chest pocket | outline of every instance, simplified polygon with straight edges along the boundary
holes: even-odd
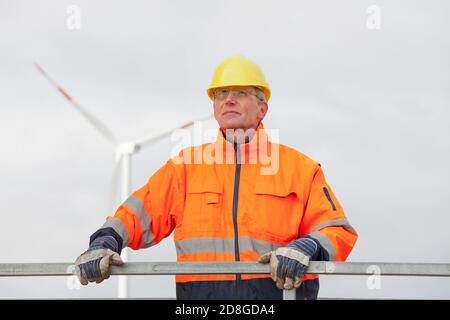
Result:
[[[187,184],[186,195],[185,209],[182,221],[182,227],[185,232],[196,231],[217,231],[221,229],[223,225],[223,217],[222,213],[223,209],[223,188],[217,184]]]
[[[273,181],[272,183],[258,183],[255,185],[254,198],[254,204],[250,210],[251,223],[250,230],[258,233],[263,234],[280,241],[286,241],[294,239],[297,237],[301,220],[302,210],[301,200],[298,196],[298,192],[295,188],[291,188]]]

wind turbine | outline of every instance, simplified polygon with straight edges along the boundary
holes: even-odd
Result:
[[[120,164],[121,172],[121,192],[120,194],[121,202],[123,202],[129,197],[131,190],[131,157],[143,147],[148,146],[168,136],[174,131],[192,126],[194,122],[207,120],[213,117],[213,115],[209,115],[189,122],[169,130],[162,131],[158,133],[145,136],[132,141],[120,142],[108,127],[88,112],[64,89],[49,76],[40,65],[35,62],[34,64],[37,69],[80,113],[106,140],[112,144],[116,152],[116,161]],[[127,298],[128,294],[128,289],[127,276],[118,276],[118,298]],[[122,259],[125,263],[128,259],[128,253],[125,247],[121,254]]]

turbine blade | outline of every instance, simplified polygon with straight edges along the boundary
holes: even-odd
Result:
[[[34,64],[38,71],[58,90],[81,114],[85,119],[99,131],[102,136],[106,138],[109,142],[116,146],[118,145],[118,141],[109,128],[98,119],[85,110],[68,92],[50,77],[40,65],[35,62]]]
[[[181,125],[175,128],[168,130],[163,131],[159,133],[149,135],[142,138],[138,139],[134,142],[137,146],[142,147],[142,146],[154,143],[163,138],[170,135],[172,132],[178,129],[183,129],[187,128],[191,126],[197,121],[204,121],[209,119],[213,117],[212,113],[210,115],[199,118]]]

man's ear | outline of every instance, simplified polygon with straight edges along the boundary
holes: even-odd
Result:
[[[213,114],[216,121],[219,121],[217,117],[216,106],[214,101],[213,104]]]
[[[260,120],[263,120],[266,115],[268,111],[268,106],[267,102],[261,102],[258,104],[259,112],[259,116]]]

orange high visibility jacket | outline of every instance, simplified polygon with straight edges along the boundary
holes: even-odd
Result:
[[[173,232],[178,262],[235,261],[257,261],[260,255],[285,245],[298,238],[307,236],[315,240],[324,251],[326,260],[345,261],[357,239],[357,233],[350,225],[339,202],[326,181],[320,165],[298,151],[283,145],[270,142],[261,122],[256,133],[249,143],[234,145],[226,140],[220,130],[216,142],[182,150],[178,156],[171,159],[150,177],[147,184],[136,191],[119,207],[114,216],[108,217],[102,228],[112,228],[121,238],[123,247],[127,246],[135,250],[155,245]],[[237,280],[237,275],[176,275],[176,283],[199,281],[216,281]],[[240,280],[271,278],[269,274],[241,275]],[[317,278],[317,275],[304,275],[303,281]]]

